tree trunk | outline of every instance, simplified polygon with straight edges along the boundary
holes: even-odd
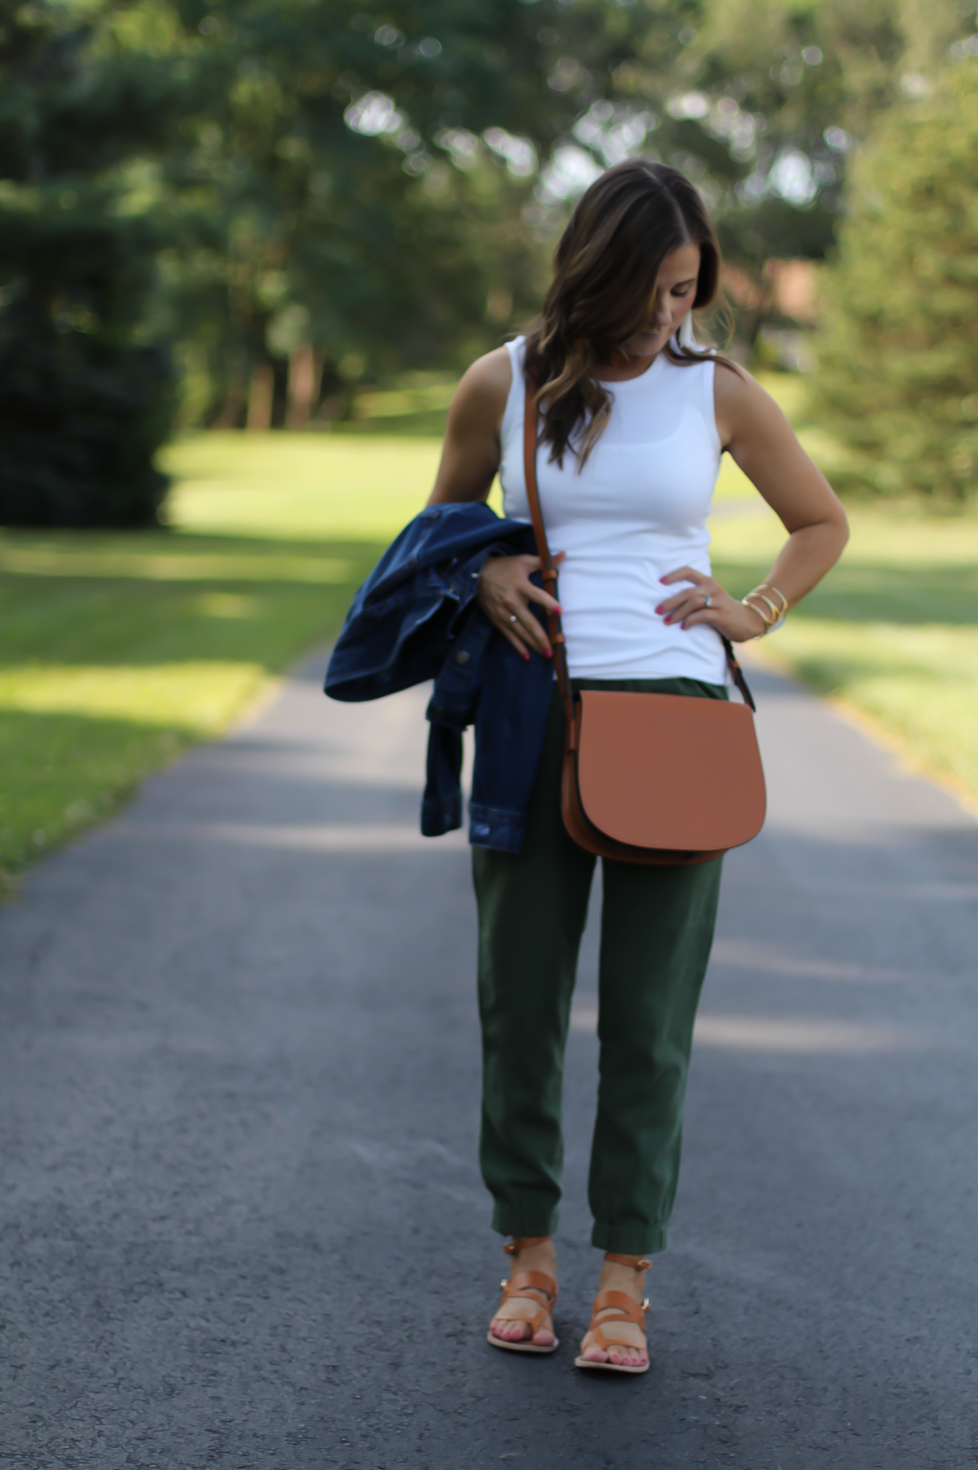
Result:
[[[353,387],[338,374],[336,362],[322,354],[317,354],[317,378],[318,382],[315,400],[315,415],[317,419],[327,421],[339,421],[349,418],[354,397]]]
[[[311,343],[305,343],[293,351],[290,359],[288,389],[288,407],[286,417],[286,426],[291,429],[303,428],[310,419],[317,387],[315,355]]]
[[[271,429],[282,430],[286,425],[288,398],[289,358],[276,356],[272,361],[273,380],[270,425]]]
[[[226,356],[227,374],[224,385],[223,399],[219,404],[210,422],[209,427],[216,430],[240,429],[245,421],[246,371],[244,357],[240,349],[229,349]]]
[[[252,374],[247,416],[247,430],[267,430],[271,427],[272,407],[274,387],[274,371],[271,363],[262,360],[254,366]]]

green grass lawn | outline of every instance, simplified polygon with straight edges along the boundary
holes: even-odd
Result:
[[[839,567],[791,614],[782,628],[755,646],[758,653],[825,693],[840,698],[875,722],[881,733],[893,737],[916,765],[947,780],[974,802],[978,794],[978,516],[934,520],[912,512],[856,507],[850,510],[851,540]],[[739,595],[764,577],[782,529],[765,518],[718,525],[714,543],[716,575]]]
[[[956,514],[928,512],[917,503],[848,504],[851,538],[840,563],[774,634],[752,646],[760,656],[859,712],[916,767],[947,782],[972,807],[978,799],[978,508]],[[764,508],[760,513],[718,518],[712,530],[715,575],[739,596],[764,578],[785,534],[775,515]],[[806,448],[829,476],[840,451],[823,432],[805,423],[804,379],[774,378],[765,381],[794,423]],[[756,505],[757,495],[735,466],[726,464],[727,504]]]
[[[0,882],[125,800],[137,782],[191,742],[217,733],[302,652],[336,632],[353,591],[390,538],[423,505],[434,476],[440,447],[437,438],[394,432],[398,418],[388,403],[387,433],[201,434],[172,444],[164,459],[179,481],[168,505],[170,529],[142,534],[0,532]],[[861,710],[926,766],[978,797],[978,514],[928,517],[918,507],[854,507],[853,537],[842,564],[758,651]],[[738,595],[763,578],[784,532],[735,467],[725,459],[713,528],[716,574]],[[804,426],[803,385],[790,380],[774,385],[820,461],[832,456]],[[403,416],[417,416],[413,398]]]
[[[147,772],[166,762],[190,742],[217,732],[303,651],[336,631],[353,591],[381,550],[379,542],[349,538],[269,539],[160,531],[142,534],[4,533],[0,536],[0,616],[4,631],[0,663],[0,884],[9,885],[16,870],[113,809]]]

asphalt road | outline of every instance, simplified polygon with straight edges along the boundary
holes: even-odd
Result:
[[[731,1465],[739,1470],[961,1470],[978,1465],[978,1066],[978,824],[941,791],[911,776],[815,700],[771,676],[755,676],[772,806],[763,837],[728,859],[718,940],[705,995],[688,1101],[685,1166],[669,1249],[650,1273],[652,1371],[644,1377],[585,1377],[572,1368],[573,1344],[585,1324],[599,1256],[589,1246],[583,1183],[595,1090],[594,939],[587,940],[567,1072],[567,1196],[560,1234],[560,1353],[530,1360],[492,1350],[483,1337],[504,1265],[475,1163],[479,1063],[473,980],[474,917],[464,841],[415,835],[424,735],[420,693],[356,709],[323,700],[318,659],[245,727],[152,780],[126,814],[31,874],[21,903],[0,912],[3,1190],[0,1196],[0,1466],[7,1470],[286,1470],[429,1470],[509,1464],[553,1470]]]

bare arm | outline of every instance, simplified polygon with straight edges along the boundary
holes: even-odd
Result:
[[[512,379],[508,350],[500,348],[475,361],[462,377],[451,402],[440,464],[428,505],[487,500],[500,461],[500,428]]]
[[[452,400],[440,464],[428,505],[486,501],[500,462],[500,427],[513,377],[508,351],[502,347],[477,360],[463,376]],[[541,566],[537,555],[491,557],[484,563],[476,598],[492,623],[527,660],[531,649],[548,658],[551,654],[547,634],[531,610],[532,602],[559,613],[559,606],[553,598],[530,582],[530,573]]]
[[[823,475],[803,450],[781,409],[745,370],[730,371],[719,365],[715,372],[715,400],[717,427],[724,446],[784,524],[789,537],[767,577],[793,607],[819,582],[839,558],[849,536],[844,509]],[[685,566],[670,573],[663,581],[693,581],[696,585],[665,601],[658,610],[671,622],[682,621],[683,628],[707,621],[735,641],[744,641],[764,631],[762,617],[727,594],[714,580]],[[711,608],[703,607],[704,592],[711,594]]]

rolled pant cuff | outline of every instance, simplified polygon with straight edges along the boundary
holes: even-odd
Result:
[[[556,1208],[547,1214],[534,1217],[529,1216],[519,1216],[507,1209],[495,1206],[492,1217],[492,1229],[502,1234],[521,1237],[548,1236],[555,1233],[558,1223],[558,1212]]]
[[[626,1226],[618,1227],[595,1221],[591,1236],[592,1245],[604,1251],[628,1255],[650,1255],[664,1251],[667,1243],[667,1227],[663,1225],[646,1227]]]

